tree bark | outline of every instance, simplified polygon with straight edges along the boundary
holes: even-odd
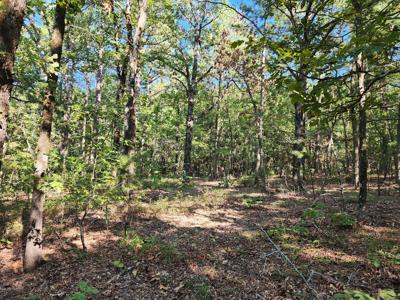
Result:
[[[104,46],[100,45],[98,61],[98,68],[96,74],[95,97],[95,108],[93,116],[92,131],[93,136],[91,149],[90,161],[92,165],[96,159],[97,155],[98,144],[100,131],[100,127],[99,118],[102,99],[103,86],[104,78],[104,64],[103,60],[104,52]]]
[[[350,161],[349,152],[348,139],[347,128],[347,124],[343,114],[341,116],[342,121],[344,138],[345,148],[345,166],[344,170],[345,174],[348,174],[350,169]]]
[[[303,103],[299,102],[294,103],[295,113],[295,142],[293,146],[294,151],[293,160],[293,168],[292,175],[295,182],[297,186],[301,189],[303,189],[303,180],[304,176],[303,172],[304,162],[304,150],[306,130],[306,118],[305,114],[303,110]],[[299,77],[296,79],[300,82],[302,91],[306,93],[307,83],[306,70],[306,66],[302,65],[300,68]]]
[[[366,130],[367,122],[366,102],[365,87],[365,69],[366,71],[365,61],[363,58],[362,53],[360,53],[357,60],[358,77],[359,85],[359,93],[361,97],[360,101],[359,110],[359,164],[360,184],[358,204],[359,210],[362,210],[365,206],[367,199],[367,178],[368,166]]]
[[[73,77],[72,75],[73,71],[71,67],[70,74],[66,74],[64,77],[64,85],[65,93],[63,105],[64,105],[64,110],[62,130],[62,139],[60,147],[60,152],[62,159],[62,173],[64,173],[66,169],[66,162],[69,151],[69,140],[70,128],[69,124],[71,116],[71,101],[73,89]]]
[[[3,157],[4,153],[4,148],[7,137],[7,124],[9,112],[9,98],[10,100],[13,84],[13,71],[16,51],[19,43],[22,24],[26,9],[26,2],[23,0],[10,0],[1,2],[0,23],[0,177],[1,179]]]
[[[351,124],[352,128],[352,141],[353,145],[352,158],[353,180],[354,187],[356,190],[359,186],[359,147],[358,126],[358,121],[356,113],[353,107],[350,111]]]
[[[397,151],[396,157],[397,155],[396,162],[396,180],[400,185],[400,104],[398,104],[397,123],[397,146],[396,153]]]
[[[43,260],[42,254],[43,240],[43,217],[44,193],[42,186],[48,167],[48,157],[51,146],[51,135],[53,116],[55,104],[55,96],[58,78],[58,72],[61,60],[63,40],[64,40],[66,8],[62,1],[57,1],[50,49],[53,64],[58,66],[53,70],[47,73],[47,85],[43,105],[43,111],[42,118],[37,146],[37,153],[34,178],[31,209],[30,215],[29,228],[25,249],[24,266],[24,271],[30,271],[36,268]]]
[[[142,45],[142,37],[144,32],[147,16],[148,0],[143,0],[139,1],[139,15],[134,36],[132,39],[132,27],[131,5],[130,0],[128,0],[126,12],[127,20],[128,39],[130,60],[129,59],[130,71],[130,76],[128,99],[126,106],[126,121],[127,127],[124,136],[124,154],[128,156],[130,160],[128,167],[128,174],[132,177],[135,173],[135,166],[133,160],[135,137],[136,139],[137,107],[137,103],[140,87],[140,52]]]

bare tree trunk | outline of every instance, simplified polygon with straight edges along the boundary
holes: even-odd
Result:
[[[7,137],[7,124],[9,112],[9,100],[11,96],[13,79],[13,70],[15,58],[15,53],[17,49],[20,38],[20,33],[26,8],[26,4],[24,0],[10,0],[1,2],[0,21],[0,179],[1,181],[2,164],[4,153],[4,147]]]
[[[215,115],[214,119],[213,146],[213,155],[212,160],[211,177],[214,179],[218,178],[219,162],[219,155],[220,133],[220,120],[219,115],[220,111],[220,104],[222,100],[223,96],[223,75],[221,71],[219,75],[218,88],[218,95],[217,99],[214,104]]]
[[[148,0],[143,0],[139,1],[139,15],[133,39],[132,37],[132,30],[131,7],[130,0],[128,0],[126,8],[127,24],[129,48],[130,60],[130,76],[128,100],[126,107],[126,119],[127,127],[124,136],[124,154],[130,158],[130,162],[128,168],[128,174],[132,176],[135,174],[135,166],[133,160],[135,137],[136,139],[137,106],[137,102],[140,86],[140,52],[142,45],[142,37],[144,32],[147,16],[147,12]]]
[[[367,138],[366,134],[367,120],[366,104],[365,85],[365,75],[364,71],[366,70],[365,61],[360,53],[357,60],[357,68],[359,72],[358,76],[359,84],[359,93],[361,97],[359,111],[359,160],[360,158],[359,164],[360,184],[358,204],[360,210],[364,209],[367,199],[367,189],[368,191],[367,182],[368,163],[367,150]]]
[[[315,172],[318,173],[321,169],[321,143],[320,124],[320,119],[318,116],[318,125],[315,144],[315,151],[314,166]]]
[[[347,174],[349,173],[350,165],[349,148],[348,143],[347,126],[343,113],[341,116],[342,121],[344,138],[345,148],[345,174]]]
[[[98,143],[99,139],[99,118],[102,99],[102,94],[104,78],[104,61],[103,63],[104,48],[101,44],[99,51],[98,64],[98,68],[96,74],[95,98],[95,110],[93,116],[93,122],[92,126],[94,131],[92,132],[93,136],[91,148],[90,161],[92,165],[96,159],[97,155],[97,150],[99,146]]]
[[[303,103],[299,102],[294,103],[295,111],[295,142],[293,146],[294,151],[293,160],[293,167],[292,176],[295,181],[297,186],[301,189],[303,189],[303,179],[304,175],[302,171],[303,171],[304,159],[304,146],[306,131],[306,118],[305,114],[303,110]],[[300,77],[299,79],[302,85],[302,90],[306,92],[307,80],[307,76],[306,78],[304,67],[300,67]]]
[[[358,125],[358,121],[355,110],[353,108],[350,110],[350,114],[352,129],[352,141],[353,145],[352,158],[353,180],[354,187],[357,189],[359,186],[359,146]]]
[[[396,159],[396,180],[400,185],[400,104],[398,104],[397,123],[397,147],[396,152],[397,150]]]
[[[66,169],[66,162],[69,150],[69,139],[70,129],[69,125],[71,114],[71,101],[73,89],[73,84],[72,69],[70,76],[66,74],[64,77],[65,93],[63,105],[64,105],[64,110],[62,130],[62,139],[60,147],[60,152],[62,159],[62,173],[64,173]]]
[[[44,192],[42,189],[42,184],[46,175],[48,167],[48,157],[51,146],[51,139],[50,141],[55,101],[55,95],[57,87],[58,76],[58,72],[61,60],[62,48],[64,37],[65,27],[66,7],[61,0],[56,3],[54,24],[51,40],[51,55],[53,64],[58,66],[54,71],[48,73],[47,85],[43,105],[43,112],[38,142],[33,188],[29,227],[25,249],[24,266],[24,271],[30,271],[36,268],[43,260],[42,254],[43,240],[43,218]]]
[[[87,112],[88,112],[87,108],[89,103],[90,95],[90,80],[88,76],[85,76],[86,88],[86,93],[84,103],[83,122],[82,126],[81,139],[81,151],[83,159],[86,161],[86,154],[87,156],[86,149],[86,144],[87,124]]]
[[[196,91],[193,87],[190,86],[188,92],[187,91],[188,101],[188,105],[186,121],[186,132],[185,136],[184,155],[184,172],[185,177],[193,176],[192,172],[191,159],[192,150],[193,132],[194,114],[193,116],[194,111],[194,107]]]

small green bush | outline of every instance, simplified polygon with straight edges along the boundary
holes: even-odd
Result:
[[[72,295],[69,299],[70,300],[84,300],[88,297],[86,296],[95,296],[101,292],[97,289],[88,285],[88,283],[84,281],[80,281],[78,285],[80,291]]]
[[[334,225],[338,227],[343,229],[347,229],[352,228],[355,224],[356,223],[354,218],[350,215],[346,213],[336,213],[331,216],[331,220]]]

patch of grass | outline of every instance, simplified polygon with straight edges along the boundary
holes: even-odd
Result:
[[[355,218],[350,215],[346,213],[335,213],[331,215],[331,221],[333,225],[341,229],[349,229],[353,228],[356,223]]]
[[[255,205],[259,204],[263,202],[263,197],[253,197],[248,195],[244,195],[243,197],[242,204],[244,207],[245,208],[249,209],[253,207]]]
[[[208,279],[206,277],[202,276],[195,276],[186,281],[185,286],[188,290],[192,293],[196,300],[205,300],[212,299],[211,290],[211,286]]]
[[[137,255],[141,253],[144,254],[150,252],[159,252],[162,258],[170,262],[177,258],[179,258],[181,254],[177,249],[176,245],[162,241],[159,237],[155,236],[143,237],[135,232],[133,230],[127,234],[127,237],[121,240],[121,244],[126,247]]]

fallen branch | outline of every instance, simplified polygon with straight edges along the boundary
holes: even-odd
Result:
[[[303,280],[307,287],[315,297],[316,299],[320,299],[318,293],[310,284],[302,273],[297,267],[288,257],[280,248],[271,238],[267,232],[263,229],[261,225],[257,225],[260,229],[263,233],[264,233],[268,240],[273,246],[275,248],[282,258],[284,258],[300,277]]]

